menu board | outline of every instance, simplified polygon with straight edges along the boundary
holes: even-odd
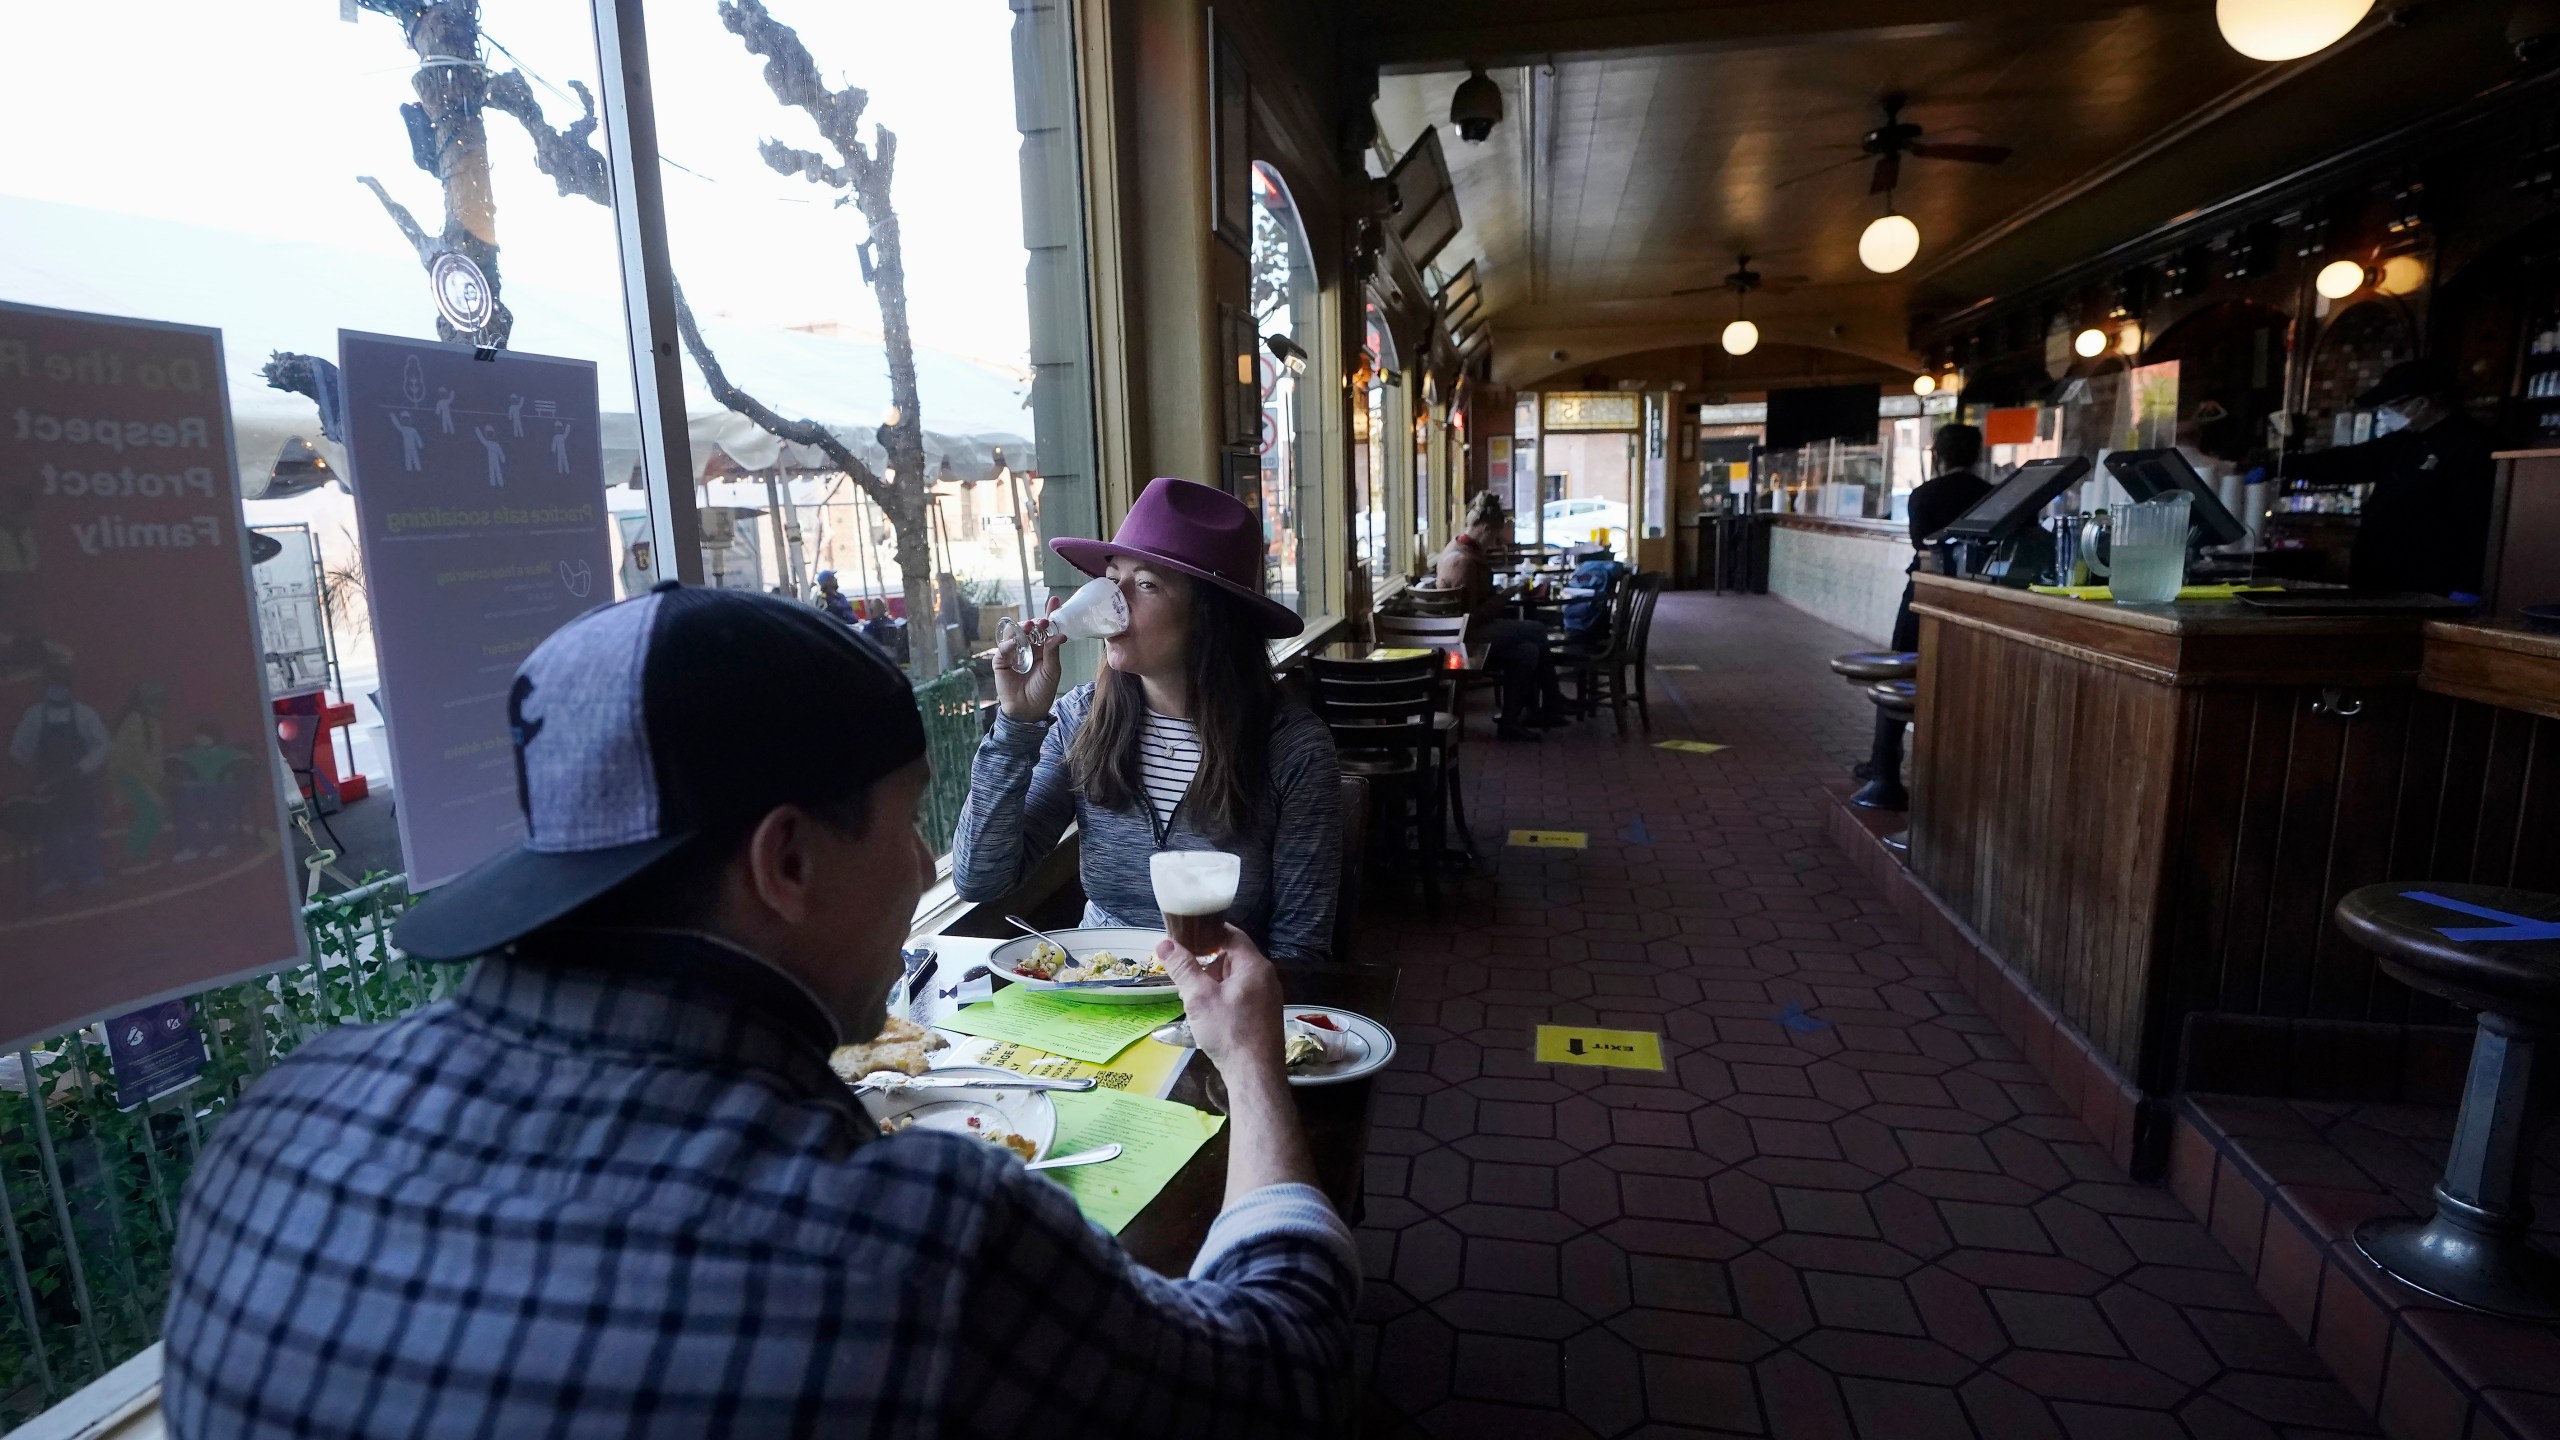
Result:
[[[264,696],[219,331],[0,303],[0,1045],[11,1046],[296,959],[303,940],[282,833],[273,721]]]
[[[596,369],[592,362],[342,331],[339,336],[346,430],[381,681],[380,694],[405,862],[412,888],[431,888],[521,840],[524,831],[508,712],[509,685],[519,663],[560,625],[613,599],[615,564],[604,490]]]

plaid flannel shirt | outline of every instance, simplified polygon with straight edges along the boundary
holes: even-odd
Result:
[[[812,998],[777,970],[695,936],[583,937],[564,953],[484,959],[457,996],[397,1022],[324,1034],[256,1083],[210,1143],[187,1189],[165,1337],[164,1409],[179,1436],[741,1435],[1298,1434],[1334,1429],[1347,1409],[1356,1260],[1347,1229],[1312,1187],[1269,1186],[1222,1214],[1187,1281],[1141,1269],[1056,1186],[995,1146],[914,1130],[883,1140],[825,1062],[836,1034]]]

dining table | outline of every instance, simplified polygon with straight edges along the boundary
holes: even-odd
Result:
[[[1224,1125],[1198,1149],[1118,1235],[1123,1246],[1138,1262],[1167,1277],[1185,1276],[1225,1203],[1230,1134]],[[1291,1086],[1320,1185],[1347,1222],[1358,1223],[1374,1081],[1371,1077],[1331,1084]],[[1397,967],[1383,965],[1279,965],[1285,1003],[1344,1009],[1386,1025],[1396,990]],[[1165,1099],[1213,1113],[1227,1114],[1226,1088],[1213,1062],[1203,1053],[1193,1053]],[[944,934],[920,942],[934,952],[937,983],[947,984],[986,964],[1001,939]]]

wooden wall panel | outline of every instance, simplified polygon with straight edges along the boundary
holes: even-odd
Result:
[[[2443,1002],[2408,991],[2336,931],[2336,900],[2356,886],[2390,880],[2464,880],[2560,890],[2560,721],[2386,683],[2356,688],[2357,715],[2323,713],[2319,687],[2228,683],[2182,685],[1984,628],[1924,616],[1922,695],[1913,758],[1912,869],[2125,1075],[2149,1090],[2166,1089],[2188,1011],[2301,1019],[2436,1024],[2459,1018]]]

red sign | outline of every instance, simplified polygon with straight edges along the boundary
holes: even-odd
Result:
[[[0,750],[0,1044],[12,1045],[284,963],[301,953],[301,929],[280,833],[275,738],[266,706],[218,331],[0,304]]]

